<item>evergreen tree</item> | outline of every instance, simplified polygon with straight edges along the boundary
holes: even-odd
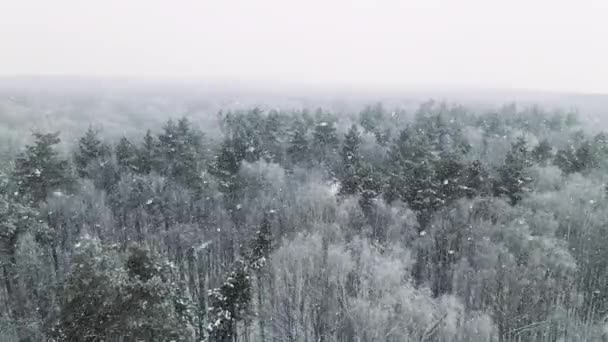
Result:
[[[553,158],[552,151],[552,147],[546,138],[544,139],[533,149],[531,155],[535,162],[543,166],[546,166],[548,161]]]
[[[221,286],[210,291],[209,296],[210,305],[209,309],[210,323],[208,327],[209,334],[211,341],[220,342],[231,342],[238,339],[238,323],[248,319],[251,314],[250,307],[250,303],[252,295],[250,278],[247,265],[241,261],[237,261],[230,272],[227,274],[226,279]]]
[[[262,158],[265,154],[263,143],[264,139],[263,133],[266,132],[266,121],[262,115],[262,111],[258,108],[254,108],[244,113],[227,113],[223,121],[223,125],[225,129],[226,138],[233,144],[233,149],[240,155],[242,155],[243,159],[249,162],[254,162]]]
[[[77,152],[75,153],[74,160],[78,174],[82,177],[90,177],[88,169],[92,162],[95,162],[101,165],[110,154],[110,148],[99,139],[97,130],[95,130],[91,127],[89,127],[84,136],[80,138]]]
[[[317,120],[318,120],[313,133],[313,150],[319,162],[326,162],[330,156],[336,152],[339,144],[339,141],[333,121],[330,117],[319,112]]]
[[[567,174],[577,172],[577,168],[578,164],[576,160],[576,150],[571,147],[567,148],[558,150],[555,156],[553,163],[560,168],[563,172]]]
[[[553,163],[560,168],[565,173],[570,174],[568,173],[582,172],[598,166],[599,162],[597,158],[596,148],[598,145],[593,146],[590,141],[584,139],[584,137],[582,137],[574,140],[576,145],[570,145],[565,149],[561,149],[557,152]]]
[[[367,132],[377,133],[380,132],[379,126],[384,122],[385,111],[382,103],[377,103],[375,104],[366,106],[361,112],[359,116],[359,122],[363,129]]]
[[[178,286],[174,283],[172,266],[149,250],[134,245],[130,251],[125,266],[128,277],[125,286],[125,296],[114,310],[122,317],[123,329],[127,332],[123,336],[130,336],[136,340],[155,341],[183,340],[192,335],[190,325],[193,318],[193,305],[180,292]]]
[[[598,163],[595,157],[594,148],[590,141],[586,140],[580,144],[575,153],[576,167],[575,165],[576,172],[580,172],[591,169],[597,167]]]
[[[248,262],[249,266],[256,276],[257,282],[257,294],[258,310],[257,315],[259,323],[260,340],[266,340],[266,322],[267,318],[263,309],[265,302],[265,293],[266,281],[268,274],[266,265],[268,264],[272,250],[272,233],[271,224],[269,218],[270,213],[265,213],[261,223],[252,242],[251,251],[248,256]]]
[[[282,144],[282,133],[284,130],[282,126],[283,125],[280,114],[275,111],[271,111],[266,118],[264,124],[264,130],[262,133],[263,143],[262,141],[263,158],[268,162],[280,163],[284,159],[284,154]]]
[[[387,129],[381,130],[376,131],[374,134],[376,141],[380,146],[387,146],[391,139],[391,135],[392,133],[391,131],[388,127]]]
[[[84,238],[77,244],[72,263],[72,270],[64,293],[59,320],[52,330],[52,335],[60,340],[71,341],[91,341],[110,340],[119,338],[133,340],[157,341],[184,340],[188,334],[191,307],[180,294],[172,280],[170,266],[160,261],[147,250],[137,247],[132,248],[125,264],[121,262],[119,255],[113,250],[103,246],[98,239]]]
[[[37,203],[46,199],[47,195],[54,191],[70,191],[73,186],[68,160],[60,159],[55,147],[60,141],[58,131],[57,133],[43,134],[37,133],[33,134],[36,139],[33,145],[27,146],[25,153],[21,154],[16,160],[14,174],[18,181],[19,186],[18,191],[20,195],[30,199],[32,202]]]
[[[290,141],[287,150],[290,160],[294,164],[307,164],[310,160],[310,150],[309,143],[307,139],[307,128],[305,124],[300,121],[295,121],[292,136]]]
[[[494,187],[495,196],[506,195],[510,200],[512,205],[516,204],[522,199],[522,195],[530,190],[528,187],[532,180],[527,171],[531,164],[530,158],[525,139],[521,136],[516,142],[512,144],[511,150],[507,154],[504,165],[498,169],[498,179]]]
[[[469,168],[467,164],[461,160],[460,155],[453,153],[442,153],[440,158],[435,165],[435,176],[440,185],[438,195],[441,205],[445,206],[449,205],[459,198],[469,195],[471,191],[466,185]]]
[[[427,135],[409,128],[402,131],[399,138],[394,143],[389,153],[390,162],[389,169],[389,181],[386,196],[389,201],[400,199],[417,212],[421,231],[425,229],[432,213],[436,209],[445,204],[439,191],[444,180],[436,178],[435,167],[439,160],[439,153],[435,151]]]
[[[342,155],[341,186],[340,193],[347,195],[351,195],[360,191],[362,183],[361,176],[361,157],[359,152],[359,148],[361,141],[359,133],[356,125],[353,125],[349,131],[345,136],[344,142],[341,155]]]
[[[0,179],[0,277],[2,281],[0,287],[5,294],[6,304],[11,310],[7,310],[8,318],[15,326],[17,338],[21,341],[26,341],[40,333],[33,324],[45,319],[52,308],[48,307],[40,308],[41,304],[47,304],[51,301],[52,291],[48,284],[40,283],[46,286],[40,286],[35,282],[38,278],[34,271],[31,277],[34,282],[29,282],[30,274],[24,273],[19,264],[24,262],[20,259],[19,246],[29,237],[33,237],[35,242],[42,243],[44,248],[50,248],[48,241],[53,239],[52,233],[41,219],[39,212],[27,204],[21,202],[21,198],[14,196],[10,185],[4,183],[4,179]]]
[[[253,270],[258,270],[264,266],[270,255],[272,248],[272,235],[271,224],[269,218],[269,213],[265,214],[253,240],[251,246],[251,251],[248,257],[248,263]]]
[[[157,144],[150,130],[147,130],[146,134],[144,137],[142,145],[137,152],[137,172],[141,174],[149,174],[150,172],[158,167],[156,160],[157,150]]]
[[[72,261],[72,270],[63,293],[59,319],[57,323],[52,327],[51,335],[59,340],[91,342],[113,337],[121,336],[120,321],[115,310],[116,300],[120,292],[125,275],[117,255],[112,251],[105,248],[98,240],[87,238],[80,241],[76,246]]]
[[[179,183],[197,191],[201,189],[201,163],[203,156],[203,152],[202,133],[192,128],[191,124],[187,118],[183,117],[175,124],[173,120],[169,120],[164,126],[163,133],[158,136],[158,153],[159,171],[161,175],[169,177]]]
[[[608,133],[602,132],[596,135],[593,140],[593,150],[594,158],[597,162],[597,166],[604,168],[607,166],[606,161],[608,161]]]
[[[126,137],[122,137],[117,145],[115,150],[116,156],[116,160],[119,167],[123,170],[136,171],[138,167],[137,154],[137,149]]]
[[[245,155],[234,150],[233,143],[229,140],[225,140],[220,149],[220,150],[210,168],[210,172],[219,180],[219,189],[225,196],[229,210],[233,210],[235,208],[238,194],[242,186],[242,180],[239,174],[240,165]]]
[[[464,172],[464,180],[462,186],[465,193],[467,197],[472,198],[479,195],[491,195],[491,182],[490,178],[489,173],[484,166],[479,160],[475,160],[469,164]]]

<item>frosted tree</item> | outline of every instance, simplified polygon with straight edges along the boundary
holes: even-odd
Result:
[[[91,163],[103,164],[110,155],[110,147],[101,141],[99,137],[99,132],[91,127],[89,127],[84,136],[80,138],[77,151],[74,156],[74,160],[78,174],[82,177],[88,177],[89,173],[88,169]]]
[[[73,186],[70,167],[67,160],[60,158],[59,154],[56,150],[56,145],[60,143],[59,132],[46,134],[34,133],[35,140],[34,144],[26,147],[26,151],[19,156],[15,162],[14,176],[18,181],[19,186],[18,191],[19,194],[35,203],[45,200],[48,195],[55,191],[60,192],[72,190]]]

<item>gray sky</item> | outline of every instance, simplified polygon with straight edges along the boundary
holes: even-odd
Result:
[[[206,77],[272,81],[379,86],[462,86],[608,93],[608,0],[391,0],[164,0],[0,0],[0,75],[37,74],[103,76],[185,77]]]

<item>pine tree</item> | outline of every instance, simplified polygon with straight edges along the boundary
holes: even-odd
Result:
[[[90,126],[84,136],[80,138],[79,143],[78,150],[75,154],[74,159],[79,176],[84,177],[89,177],[88,168],[92,162],[103,163],[105,158],[109,157],[110,153],[110,148],[101,141],[98,136],[98,131],[94,129]]]
[[[546,166],[549,160],[553,158],[552,150],[552,146],[550,144],[547,139],[544,139],[533,149],[531,155],[534,160],[539,164],[543,166]]]
[[[554,164],[560,168],[565,173],[570,174],[568,173],[582,172],[597,167],[599,164],[598,155],[596,152],[597,144],[592,145],[591,142],[582,137],[576,138],[573,144],[564,149],[560,149],[556,154],[554,160]]]
[[[259,311],[257,312],[258,318],[260,337],[261,340],[266,340],[266,322],[267,318],[263,309],[265,300],[264,296],[264,292],[266,284],[266,280],[268,275],[267,266],[272,250],[272,233],[271,224],[269,218],[270,213],[266,213],[263,218],[252,244],[248,262],[251,269],[255,273],[257,282],[257,299]]]
[[[122,137],[117,145],[115,150],[116,156],[116,160],[119,167],[123,170],[134,171],[138,169],[137,160],[137,149],[126,137]]]
[[[82,341],[91,342],[115,336],[120,336],[122,332],[119,326],[120,322],[115,311],[115,300],[119,296],[124,276],[124,271],[121,267],[118,256],[112,251],[107,249],[96,239],[84,238],[76,246],[72,260],[72,270],[63,293],[59,320],[52,328],[50,335],[60,340],[71,341]]]
[[[14,175],[18,181],[19,187],[18,189],[21,196],[29,198],[33,203],[37,203],[46,199],[47,195],[54,191],[62,192],[71,190],[73,186],[68,160],[60,159],[55,147],[60,141],[59,136],[59,132],[56,133],[44,134],[37,133],[33,134],[36,139],[33,145],[27,146],[25,152],[18,157],[15,163]]]
[[[425,229],[432,213],[435,209],[445,204],[439,193],[443,180],[437,179],[435,172],[435,166],[439,159],[439,152],[435,151],[427,135],[409,128],[402,131],[399,138],[394,143],[390,151],[389,182],[386,194],[388,200],[400,199],[417,212],[421,231]]]
[[[186,117],[183,117],[178,123],[179,144],[178,148],[179,154],[179,162],[174,172],[183,185],[193,189],[200,189],[201,185],[201,177],[203,154],[204,147],[203,142],[203,133],[192,127],[192,125]]]
[[[578,165],[576,161],[576,150],[570,146],[569,148],[563,149],[558,150],[554,158],[553,163],[562,170],[566,174],[577,172],[577,167]]]
[[[375,133],[380,132],[379,127],[384,120],[385,112],[382,103],[377,103],[375,104],[366,106],[361,112],[359,116],[359,122],[366,132],[370,132]]]
[[[342,157],[342,166],[341,175],[342,177],[340,193],[347,195],[355,194],[361,190],[361,157],[359,151],[359,147],[361,143],[361,139],[356,125],[353,125],[345,136],[344,142],[341,155]]]
[[[232,210],[235,208],[239,191],[242,187],[242,180],[239,174],[240,166],[244,156],[234,149],[233,144],[230,140],[225,140],[222,145],[219,152],[210,168],[210,173],[214,175],[219,181],[219,191],[223,193],[227,201],[228,210]]]
[[[576,172],[580,172],[594,168],[599,164],[594,153],[594,148],[589,140],[584,140],[576,150],[575,155],[576,166],[575,167]]]
[[[267,214],[265,214],[253,240],[251,246],[251,251],[248,256],[248,261],[250,268],[256,271],[260,269],[264,266],[270,255],[272,248],[272,234],[271,225],[268,212]]]
[[[284,159],[284,154],[282,144],[282,133],[284,130],[282,126],[283,125],[280,114],[276,111],[272,111],[267,116],[264,123],[264,130],[262,133],[263,143],[262,141],[263,158],[268,162],[280,163]]]
[[[233,144],[232,148],[239,155],[248,162],[254,162],[262,158],[265,154],[263,143],[264,139],[263,133],[266,133],[266,121],[262,115],[262,110],[258,108],[254,108],[244,113],[230,113],[226,114],[222,122],[225,129],[226,138]]]
[[[528,187],[532,180],[528,173],[528,169],[531,165],[531,163],[525,139],[521,136],[516,142],[512,144],[511,150],[507,154],[504,165],[498,169],[498,179],[494,187],[495,196],[505,195],[509,198],[512,205],[516,204],[521,200],[524,193],[530,190]]]
[[[158,168],[158,164],[156,160],[157,152],[157,144],[150,130],[147,130],[146,134],[144,137],[142,145],[137,152],[137,172],[141,174],[149,174],[153,170]]]
[[[183,340],[187,336],[192,334],[187,331],[192,329],[191,324],[193,317],[194,307],[186,297],[182,295],[173,278],[174,272],[171,265],[159,256],[149,250],[135,245],[130,251],[125,266],[128,277],[125,286],[125,296],[114,310],[122,317],[123,327],[126,336],[130,336],[136,340],[155,341]]]
[[[479,195],[487,195],[491,194],[491,184],[489,174],[482,163],[478,160],[475,160],[469,164],[464,172],[463,189],[467,197],[472,198]]]
[[[171,267],[147,250],[139,247],[132,248],[124,265],[116,250],[104,246],[98,239],[84,238],[77,244],[73,258],[71,271],[63,297],[59,319],[50,334],[60,340],[71,341],[94,341],[124,338],[131,340],[157,341],[182,340],[187,334],[191,317],[191,306],[179,292],[177,286],[173,283]]]
[[[33,237],[34,242],[40,243],[45,248],[49,248],[49,242],[53,237],[52,233],[41,219],[39,212],[26,203],[22,203],[20,198],[14,195],[10,185],[4,182],[4,179],[0,179],[0,277],[2,281],[0,287],[5,295],[5,302],[8,306],[7,317],[13,324],[16,329],[16,334],[18,339],[25,341],[39,333],[33,323],[45,318],[51,308],[42,308],[38,306],[50,300],[50,288],[42,286],[28,282],[28,274],[24,274],[18,265],[24,262],[20,258],[19,248],[23,241]],[[31,278],[37,279],[35,271]]]
[[[291,163],[296,164],[307,164],[310,160],[310,150],[309,143],[306,137],[307,133],[307,128],[305,124],[297,120],[294,124],[293,133],[287,150]]]
[[[330,155],[336,152],[339,144],[339,141],[334,124],[331,118],[321,112],[317,112],[317,122],[313,134],[313,150],[319,162],[323,162],[327,161]]]
[[[251,314],[250,305],[252,295],[251,284],[248,267],[243,261],[238,261],[233,265],[233,269],[227,274],[225,282],[218,288],[209,291],[209,300],[210,304],[209,311],[210,323],[208,327],[209,334],[211,341],[218,342],[231,342],[238,339],[238,331],[237,327],[238,323],[248,319]]]

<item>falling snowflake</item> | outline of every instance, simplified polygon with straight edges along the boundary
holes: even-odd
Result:
[[[146,205],[149,205],[153,203],[153,199],[148,199],[146,203]]]

